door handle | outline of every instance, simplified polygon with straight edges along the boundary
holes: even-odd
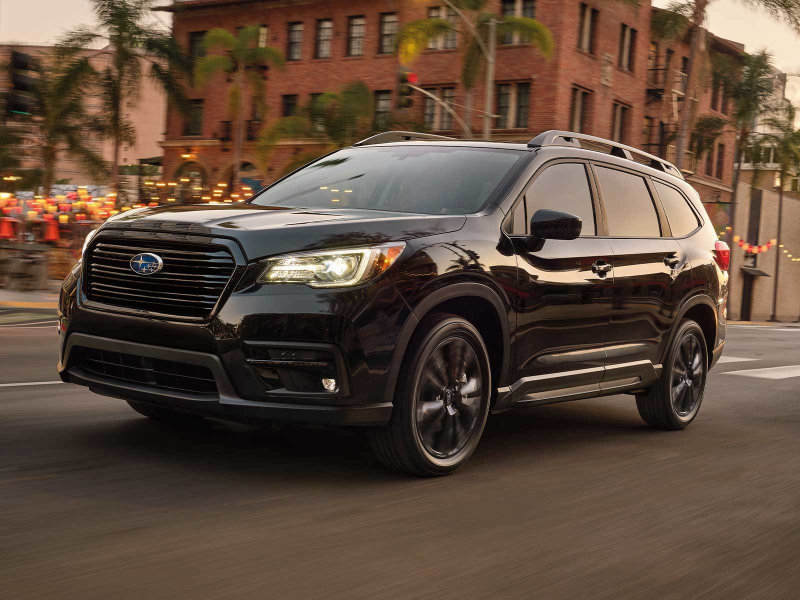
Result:
[[[591,268],[594,273],[600,277],[605,277],[612,269],[612,265],[601,259],[593,264]]]
[[[674,270],[679,266],[682,261],[679,257],[673,254],[671,254],[664,257],[664,264]]]

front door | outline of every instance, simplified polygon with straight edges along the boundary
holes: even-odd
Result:
[[[537,210],[549,208],[582,217],[583,225],[581,237],[571,241],[547,240],[532,251],[518,251],[518,281],[515,300],[517,323],[513,362],[512,392],[516,401],[529,402],[544,401],[558,397],[570,398],[596,393],[602,379],[605,362],[605,343],[609,334],[613,282],[611,245],[608,240],[596,236],[595,200],[587,162],[555,162],[544,166],[533,178],[513,212],[506,231],[521,237],[528,232],[530,219]]]

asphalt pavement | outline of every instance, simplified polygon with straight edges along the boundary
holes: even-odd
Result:
[[[239,599],[412,599],[584,598],[601,599],[797,599],[800,577],[800,327],[731,327],[724,360],[712,373],[703,407],[693,426],[682,432],[657,432],[644,426],[629,395],[568,403],[491,417],[481,446],[467,466],[448,478],[424,480],[388,473],[372,459],[363,434],[289,427],[273,432],[211,421],[187,430],[160,425],[137,415],[122,401],[97,396],[80,387],[55,383],[56,330],[50,313],[0,313],[0,598],[14,599]]]

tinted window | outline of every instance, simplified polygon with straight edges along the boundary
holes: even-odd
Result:
[[[314,208],[352,208],[428,214],[467,214],[479,211],[506,175],[528,153],[512,150],[426,145],[373,146],[341,150],[311,164],[262,192],[251,202],[262,205]]]
[[[565,163],[549,167],[536,178],[533,184],[525,194],[527,209],[526,223],[539,209],[549,209],[569,213],[581,218],[583,223],[581,236],[591,236],[596,234],[595,222],[591,191],[586,168],[583,164],[569,164]]]
[[[655,181],[655,185],[659,195],[674,237],[682,237],[694,231],[698,227],[699,222],[695,214],[689,205],[687,200],[679,191],[672,187]]]
[[[608,223],[609,235],[613,237],[660,237],[660,228],[658,218],[645,178],[625,172],[597,166],[596,171]]]

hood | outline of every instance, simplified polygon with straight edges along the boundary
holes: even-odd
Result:
[[[193,205],[146,208],[122,214],[106,222],[102,230],[132,230],[169,232],[231,238],[239,242],[249,261],[287,252],[346,247],[405,240],[456,231],[463,227],[467,217],[457,216],[425,215],[358,209],[308,209],[237,204],[233,205]]]

